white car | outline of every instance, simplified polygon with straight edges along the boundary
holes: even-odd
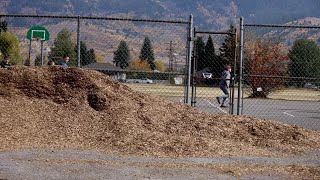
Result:
[[[126,82],[129,83],[139,83],[152,84],[153,82],[153,80],[146,78],[142,78],[140,79],[127,79]]]
[[[304,88],[308,88],[315,89],[319,88],[319,87],[311,83],[306,83],[304,86]]]
[[[147,78],[144,78],[140,79],[138,83],[143,83],[152,84],[153,82],[153,80]]]

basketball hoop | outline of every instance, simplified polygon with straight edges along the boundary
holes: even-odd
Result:
[[[42,39],[39,37],[33,37],[32,40],[38,42]]]

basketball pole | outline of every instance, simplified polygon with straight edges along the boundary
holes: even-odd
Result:
[[[41,57],[41,66],[45,65],[44,64],[43,59],[43,42],[40,38],[41,46],[41,55],[40,53]]]
[[[29,46],[29,51],[28,60],[25,64],[26,66],[30,66],[31,58],[31,45],[32,41],[30,37]]]

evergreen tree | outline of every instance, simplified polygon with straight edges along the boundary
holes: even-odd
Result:
[[[123,68],[121,69],[125,69],[129,66],[130,58],[131,60],[129,48],[126,42],[125,41],[121,41],[119,44],[118,49],[114,52],[114,56],[113,63],[118,67]]]
[[[205,46],[205,52],[207,59],[213,60],[214,59],[216,54],[215,55],[215,50],[213,42],[211,35],[209,35],[207,42]]]
[[[5,21],[0,21],[0,32],[6,32],[7,30],[7,22]]]
[[[145,61],[145,60],[149,63],[151,70],[155,70],[156,68],[155,59],[153,50],[150,39],[147,36],[144,40],[143,45],[141,49],[141,50],[139,58],[141,61]]]
[[[221,75],[222,70],[224,66],[221,58],[215,54],[215,49],[211,35],[209,35],[209,37],[205,46],[205,62],[207,66],[208,68],[209,66],[210,71],[213,73],[214,77],[220,77]]]
[[[197,71],[204,69],[206,66],[207,68],[206,59],[205,48],[205,44],[202,38],[203,37],[197,37],[196,44],[195,42],[196,50],[196,54],[197,58],[196,67]]]
[[[94,53],[94,49],[92,49],[88,50],[86,43],[82,41],[80,41],[80,56],[81,60],[80,62],[81,66],[84,66],[89,64],[94,63],[96,62],[96,58]],[[75,46],[75,52],[77,55],[77,49]]]
[[[36,56],[35,61],[35,66],[42,66],[41,54],[40,56],[40,54]]]
[[[95,53],[94,49],[91,48],[88,52],[87,55],[89,59],[90,64],[93,63],[97,62]]]
[[[81,41],[80,42],[80,59],[81,59],[80,61],[81,67],[86,65],[89,64],[90,64],[89,61],[87,46],[85,42]],[[77,54],[77,49],[76,52]]]
[[[234,35],[230,35],[233,34],[237,31],[233,25],[230,25],[230,29],[227,31],[232,34],[228,34],[224,40],[223,44],[222,45],[219,49],[221,53],[220,54],[223,60],[223,64],[229,64],[233,66],[234,66],[235,50],[236,44],[236,40]]]
[[[320,77],[320,50],[316,43],[317,42],[315,42],[311,40],[302,39],[295,41],[293,46],[291,50],[289,52],[289,58],[291,61],[289,68],[289,73],[290,77]],[[297,86],[303,86],[305,82],[302,81],[304,80],[295,80]]]
[[[66,29],[62,29],[58,34],[54,42],[54,47],[51,48],[51,52],[49,54],[49,59],[53,61],[57,64],[61,64],[62,59],[64,55],[68,55],[70,59],[69,63],[67,63],[71,66],[76,66],[77,64],[76,52],[74,51],[75,47],[75,44],[72,42],[71,37],[71,33]]]

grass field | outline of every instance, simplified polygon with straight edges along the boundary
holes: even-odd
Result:
[[[124,84],[128,86],[134,90],[145,93],[159,96],[178,97],[183,97],[185,88],[184,86],[176,86],[161,84],[143,84],[129,83]],[[284,89],[276,91],[270,94],[268,97],[272,99],[295,100],[318,101],[320,101],[320,92],[319,90],[307,89],[301,89],[287,88],[289,89]],[[197,97],[208,98],[209,98],[221,95],[222,93],[220,89],[216,87],[197,87],[196,91],[197,93]],[[234,89],[235,97],[237,97],[238,91],[237,93],[237,88]],[[249,94],[245,93],[244,94],[245,98],[249,96]],[[245,91],[243,92],[247,92],[249,91]]]

